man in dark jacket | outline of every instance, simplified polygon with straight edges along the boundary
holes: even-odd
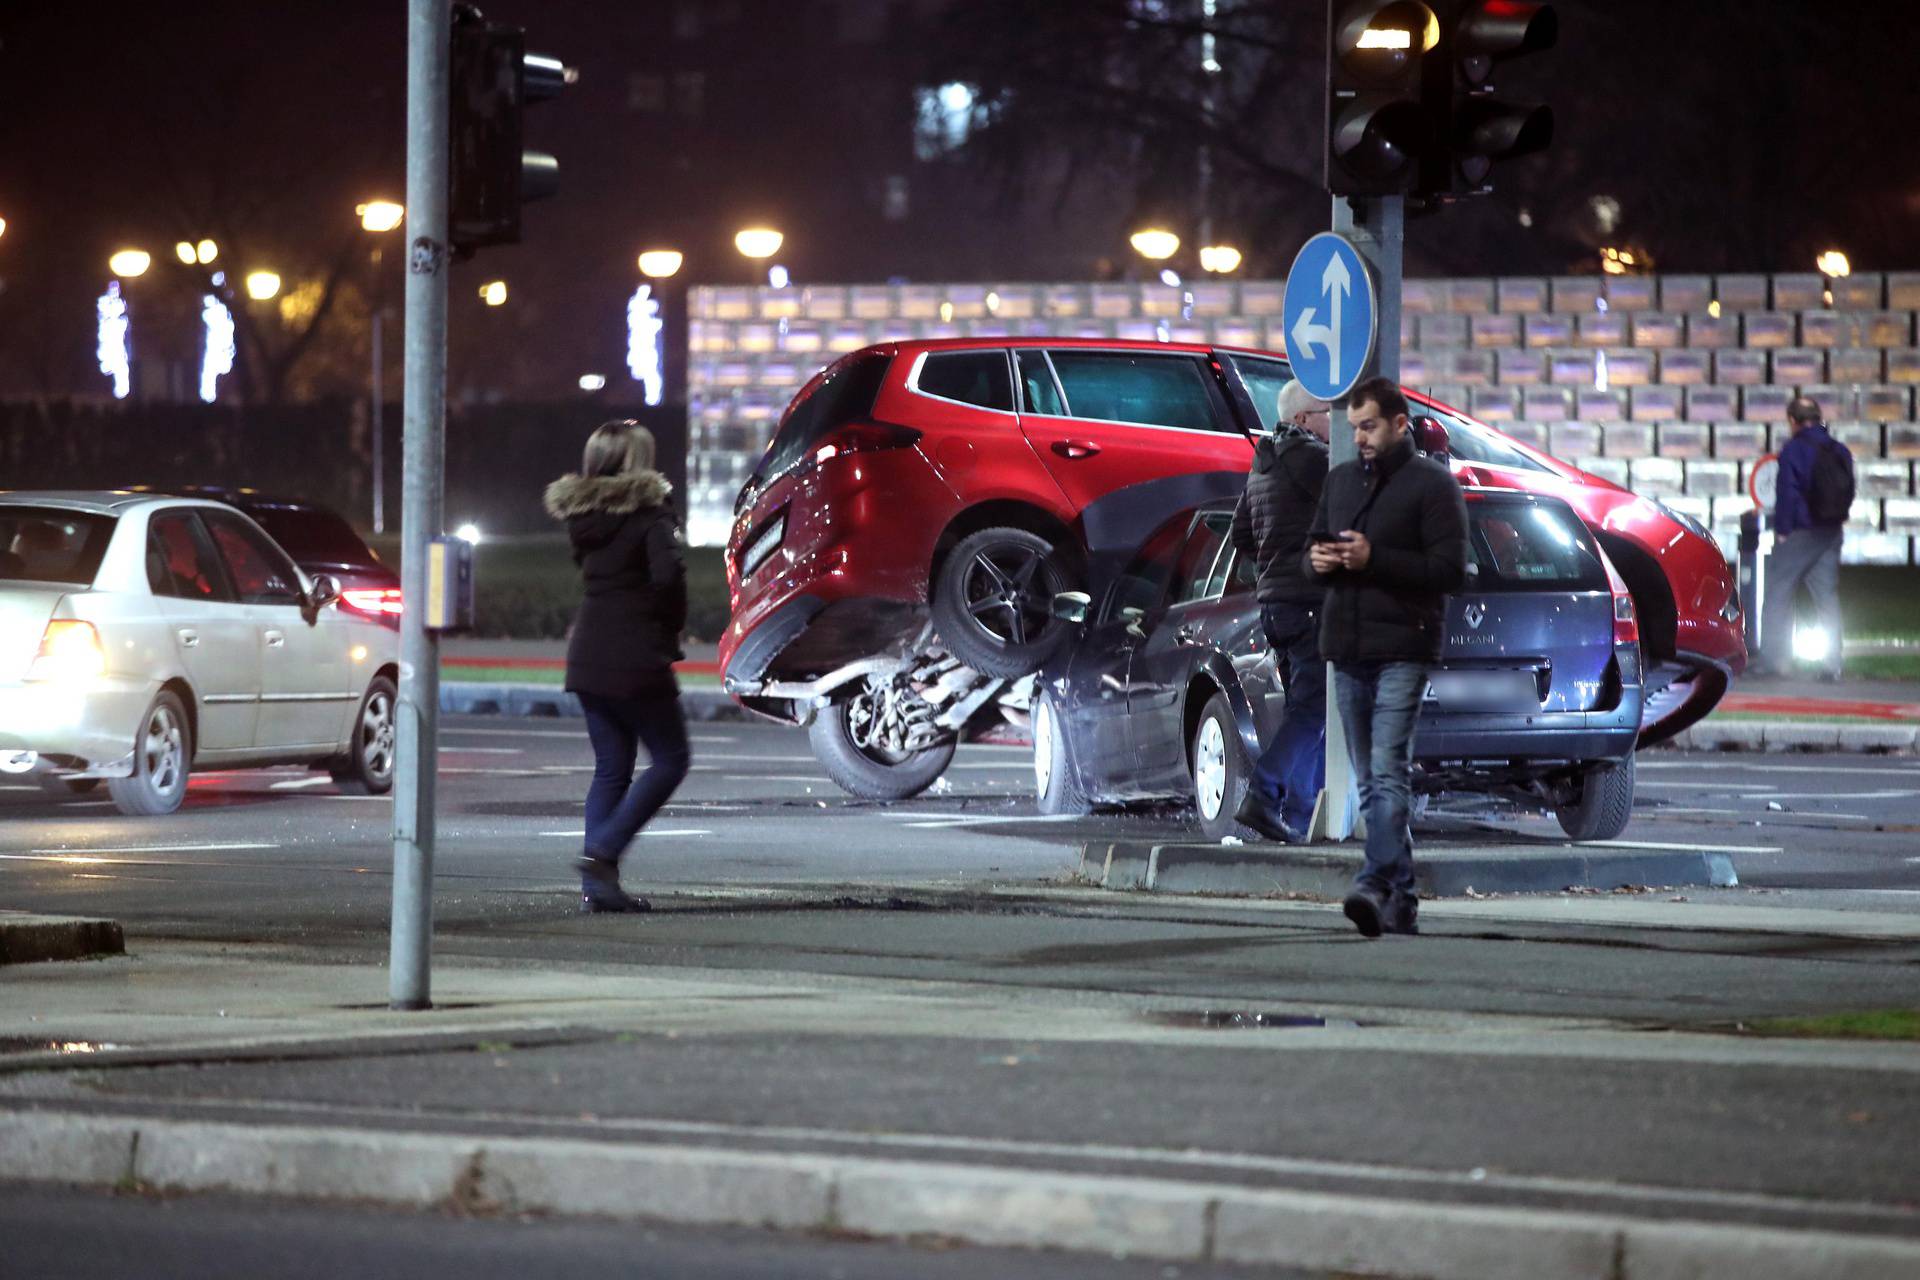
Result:
[[[1468,551],[1465,500],[1448,467],[1415,451],[1405,399],[1392,380],[1375,377],[1352,389],[1346,411],[1360,457],[1332,469],[1323,490],[1307,555],[1307,568],[1328,586],[1320,637],[1322,654],[1335,668],[1335,693],[1366,825],[1366,859],[1344,904],[1345,913],[1364,936],[1418,932],[1410,821],[1413,734],[1431,666],[1441,653],[1446,596],[1464,585]]]
[[[1256,764],[1238,817],[1241,822],[1273,840],[1294,844],[1304,839],[1323,782],[1326,676],[1317,638],[1324,587],[1307,573],[1303,556],[1328,467],[1329,406],[1293,380],[1279,392],[1275,435],[1258,441],[1247,486],[1234,513],[1230,532],[1233,545],[1258,566],[1257,594],[1264,631],[1286,694],[1283,722]]]
[[[1841,626],[1837,586],[1844,523],[1852,495],[1853,458],[1846,446],[1833,439],[1823,422],[1818,402],[1800,395],[1786,406],[1790,438],[1779,451],[1773,528],[1775,543],[1767,564],[1762,620],[1762,656],[1754,674],[1787,675],[1794,657],[1794,605],[1802,583],[1812,595],[1818,624],[1826,638],[1826,651],[1820,659],[1820,679],[1838,682],[1842,673]],[[1829,473],[1816,485],[1816,473],[1824,469]]]

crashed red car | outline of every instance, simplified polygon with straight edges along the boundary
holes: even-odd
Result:
[[[740,494],[726,555],[733,614],[718,653],[726,689],[751,711],[810,728],[816,752],[835,781],[857,795],[890,799],[917,793],[943,772],[958,740],[1005,720],[1023,720],[1031,675],[1071,634],[1052,606],[1061,591],[1101,592],[1147,534],[1176,511],[1237,494],[1244,485],[1255,434],[1273,429],[1278,391],[1292,376],[1282,353],[1151,342],[1036,337],[892,341],[849,354],[807,382],[784,413],[768,449]],[[1709,712],[1746,661],[1734,580],[1722,553],[1699,522],[1518,442],[1460,412],[1409,391],[1423,448],[1447,451],[1462,483],[1536,491],[1567,500],[1589,527],[1635,598],[1646,670],[1646,710],[1640,745],[1667,739]]]

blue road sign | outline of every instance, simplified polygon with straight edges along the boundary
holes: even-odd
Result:
[[[1358,251],[1338,233],[1324,232],[1311,237],[1297,254],[1286,282],[1282,316],[1293,374],[1316,398],[1335,401],[1352,389],[1372,354],[1377,331],[1378,305],[1373,279]]]

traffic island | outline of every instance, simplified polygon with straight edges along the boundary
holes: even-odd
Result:
[[[1417,884],[1422,897],[1451,897],[1475,894],[1549,893],[1572,889],[1610,890],[1630,886],[1689,887],[1735,887],[1740,882],[1726,853],[1683,849],[1640,849],[1609,844],[1556,845],[1448,845],[1416,850]],[[1108,889],[1307,898],[1337,900],[1346,894],[1365,857],[1360,845],[1286,846],[1271,844],[1152,843],[1139,841],[1101,841],[1082,844],[1080,870],[1082,880]]]
[[[82,959],[98,956],[124,954],[124,940],[120,923],[110,920],[40,915],[22,912],[0,911],[0,965],[44,961]]]

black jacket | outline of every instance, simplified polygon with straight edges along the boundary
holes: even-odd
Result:
[[[1322,655],[1332,662],[1436,661],[1441,653],[1446,596],[1464,586],[1468,551],[1465,502],[1458,484],[1445,465],[1416,452],[1410,435],[1368,468],[1356,459],[1330,471],[1316,516],[1315,529],[1336,533],[1351,529],[1366,534],[1372,546],[1367,569],[1314,576],[1328,586],[1320,639]]]
[[[569,638],[565,687],[570,691],[619,698],[678,691],[671,665],[682,656],[679,640],[686,618],[686,582],[677,520],[668,500],[672,485],[658,471],[644,470],[613,476],[566,475],[549,485],[544,494],[547,512],[566,523],[575,562],[581,569],[585,592]]]
[[[1235,547],[1258,565],[1257,599],[1261,604],[1288,603],[1318,608],[1326,588],[1304,568],[1303,555],[1329,465],[1327,446],[1312,435],[1296,429],[1258,441],[1248,483],[1234,513],[1230,534]]]

